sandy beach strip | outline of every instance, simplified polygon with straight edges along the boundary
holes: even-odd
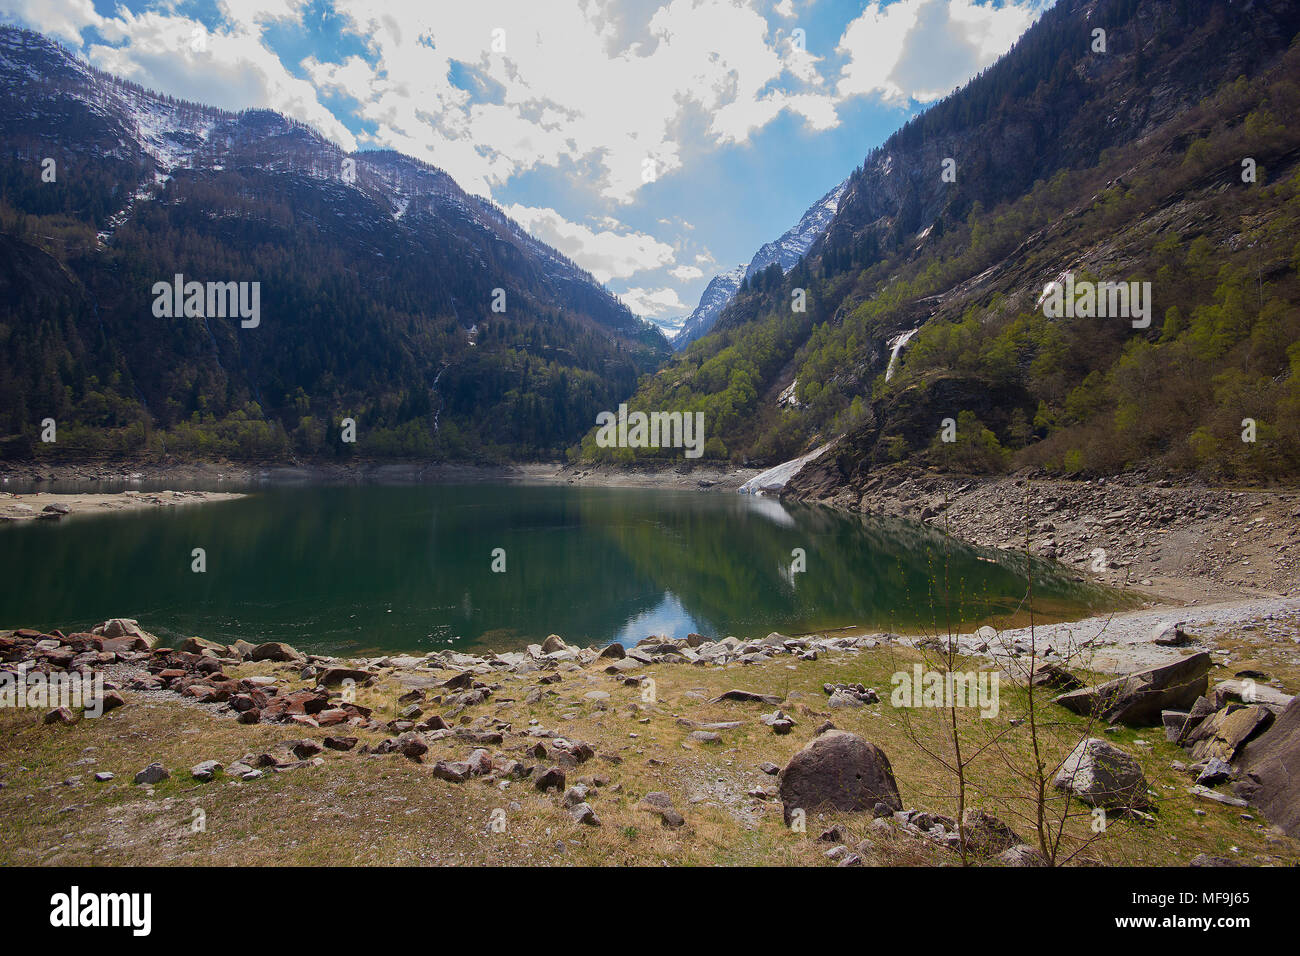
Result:
[[[5,493],[0,499],[0,521],[53,519],[82,514],[97,514],[162,507],[170,507],[238,499],[246,496],[242,493],[195,491],[165,491],[153,492],[125,491],[118,493],[79,493],[69,494],[39,493],[16,495]]]

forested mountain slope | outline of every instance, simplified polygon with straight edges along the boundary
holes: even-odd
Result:
[[[709,456],[769,465],[839,436],[836,449],[805,469],[805,480],[846,481],[882,462],[910,460],[964,470],[1003,470],[1031,464],[1069,473],[1113,471],[1140,464],[1221,475],[1294,477],[1300,470],[1300,113],[1300,6],[1282,2],[1063,0],[1041,18],[996,65],[895,133],[854,172],[827,233],[789,275],[757,275],[705,336],[641,386],[632,407],[703,411]],[[1122,317],[1048,317],[1039,301],[1047,284],[1068,274],[1076,281],[1151,282],[1151,323],[1139,329]],[[631,459],[630,449],[596,449],[589,435],[585,455]],[[941,424],[950,417],[957,426],[954,442],[942,441]],[[910,333],[888,378],[893,346]],[[1254,421],[1253,441],[1242,441],[1244,419]],[[777,398],[794,382],[794,402]],[[793,310],[802,289],[807,310]]]
[[[346,154],[309,128],[267,110],[233,114],[159,95],[91,69],[38,33],[2,28],[0,36],[0,433],[6,457],[169,453],[260,458],[411,455],[460,459],[555,455],[578,439],[600,410],[615,406],[669,351],[662,334],[632,314],[586,272],[525,232],[489,202],[467,195],[441,170],[390,151]],[[259,318],[255,326],[227,315],[156,315],[154,286],[179,274],[187,281],[259,283]],[[57,442],[40,442],[41,422],[51,417],[57,424]],[[344,418],[356,421],[356,443],[341,442]]]

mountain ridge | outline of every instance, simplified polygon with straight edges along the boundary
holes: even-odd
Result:
[[[741,287],[744,281],[774,264],[779,264],[786,273],[798,263],[827,228],[848,182],[843,181],[829,191],[805,211],[797,223],[775,240],[763,244],[747,264],[741,264],[732,269],[714,276],[705,289],[697,306],[671,341],[674,350],[678,352],[707,333]]]
[[[667,340],[567,257],[531,236],[491,201],[466,194],[444,170],[393,151],[346,152],[299,121],[262,109],[234,113],[167,97],[95,70],[41,34],[5,27],[0,32],[0,141],[6,145],[0,201],[6,245],[26,245],[50,255],[58,265],[35,270],[61,283],[62,318],[32,324],[26,303],[35,293],[19,271],[8,274],[0,315],[17,360],[0,368],[0,437],[6,454],[114,454],[148,445],[156,428],[173,433],[171,447],[239,454],[245,439],[255,455],[354,455],[329,434],[344,416],[366,421],[371,453],[459,458],[558,455],[603,408],[614,407],[667,352]],[[139,316],[144,290],[178,273],[198,279],[259,281],[264,311],[276,318],[253,335],[183,317],[165,326]],[[55,448],[37,448],[35,406],[69,426]],[[46,158],[54,161],[54,181],[41,180]]]

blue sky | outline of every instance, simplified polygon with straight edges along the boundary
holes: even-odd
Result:
[[[637,312],[672,330],[693,308],[712,275],[749,259],[761,244],[781,234],[906,119],[964,82],[1005,52],[1051,0],[554,0],[0,0],[0,19],[49,33],[97,66],[161,91],[231,109],[265,106],[302,119],[347,149],[394,148],[445,169],[468,191],[491,197],[533,233],[586,267]]]

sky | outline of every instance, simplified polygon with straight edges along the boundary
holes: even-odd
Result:
[[[587,269],[636,312],[671,332],[690,314],[712,275],[748,261],[762,244],[778,237],[901,124],[997,60],[1052,0],[471,0],[0,0],[0,19],[51,35],[95,66],[164,93],[232,110],[264,106],[306,122],[347,150],[393,148],[448,171],[466,191],[493,199],[525,228]]]

